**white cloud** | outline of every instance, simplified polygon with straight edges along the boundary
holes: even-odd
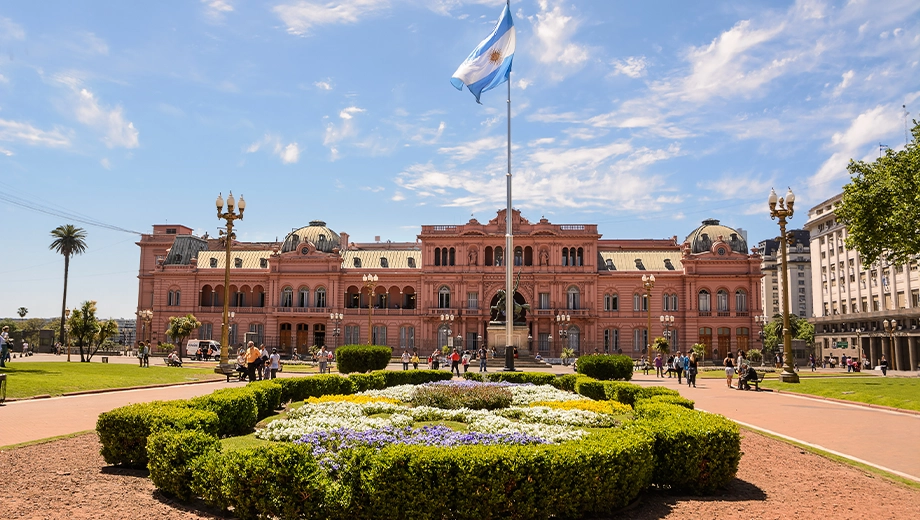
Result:
[[[100,160],[100,162],[101,166],[107,170],[111,170],[111,164],[108,158],[104,158]]]
[[[352,119],[353,114],[362,113],[367,110],[352,106],[344,109],[339,113],[339,117],[345,120]]]
[[[833,97],[838,97],[851,83],[855,75],[855,73],[852,69],[842,74],[842,79],[841,83],[836,86],[832,94]]]
[[[14,154],[13,152],[7,149],[0,147],[0,154],[8,156],[13,156]]]
[[[330,91],[333,89],[333,85],[329,79],[326,79],[326,80],[314,82],[314,86],[322,90]]]
[[[230,12],[234,11],[234,8],[230,0],[200,0],[205,6],[204,14],[207,19],[212,22],[219,22],[223,21],[225,15]]]
[[[109,148],[116,147],[134,148],[139,146],[138,133],[132,122],[125,120],[122,107],[109,108],[102,106],[92,92],[83,87],[77,94],[74,109],[77,120],[86,125],[101,131],[104,135],[102,140]]]
[[[422,128],[417,128],[415,134],[409,137],[410,140],[421,143],[421,144],[430,145],[434,144],[439,141],[446,127],[446,123],[442,120],[436,129]]]
[[[8,18],[0,17],[0,40],[25,40],[25,32],[23,28]]]
[[[341,124],[327,123],[323,144],[329,147],[332,161],[338,159],[340,155],[338,144],[357,135],[354,116],[357,114],[363,113],[367,110],[354,106],[350,106],[340,111],[339,116],[341,120]]]
[[[438,153],[449,155],[454,160],[460,162],[467,162],[475,158],[480,154],[484,152],[492,151],[506,147],[507,144],[505,136],[495,136],[491,137],[487,137],[463,144],[451,147],[443,147],[438,149]]]
[[[276,151],[279,156],[284,164],[288,164],[297,163],[299,160],[300,150],[297,143],[293,142]]]
[[[246,153],[254,153],[264,149],[279,157],[283,164],[292,164],[298,162],[301,151],[297,142],[292,142],[284,145],[280,137],[267,133],[261,139],[250,144],[245,150]]]
[[[56,128],[50,131],[40,130],[27,123],[15,121],[0,119],[0,140],[12,142],[20,142],[32,145],[37,145],[51,147],[68,147],[71,143],[70,137],[60,130]]]
[[[645,75],[647,66],[647,59],[643,56],[637,57],[629,57],[624,60],[614,60],[612,64],[614,68],[614,75],[622,74],[632,78],[638,78]]]
[[[397,202],[404,201],[405,197],[402,192],[398,191],[397,190],[391,198],[391,200]]]
[[[579,26],[579,20],[564,13],[561,6],[557,4],[550,6],[550,0],[539,0],[539,12],[530,18],[537,41],[537,58],[543,63],[551,67],[551,76],[555,79],[561,79],[571,70],[577,69],[589,59],[589,53],[588,48],[571,41]]]
[[[83,41],[82,44],[82,48],[87,52],[95,54],[108,55],[109,51],[109,48],[106,42],[91,32],[88,32],[81,35]]]
[[[385,9],[389,7],[389,0],[337,0],[326,3],[318,3],[301,0],[297,2],[275,6],[273,10],[287,27],[288,32],[295,35],[304,35],[309,32],[312,27],[333,24],[356,23],[364,16]]]
[[[516,85],[522,90],[526,90],[533,82],[530,80],[525,79],[521,79],[517,81]]]

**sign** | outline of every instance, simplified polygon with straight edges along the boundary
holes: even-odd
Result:
[[[836,348],[848,348],[848,342],[846,341],[840,341],[836,343]]]

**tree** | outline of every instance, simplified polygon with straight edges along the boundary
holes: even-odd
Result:
[[[67,329],[70,335],[70,339],[77,345],[79,349],[81,362],[89,362],[92,355],[86,356],[100,329],[100,325],[96,317],[96,301],[84,301],[79,308],[74,309],[67,320]]]
[[[814,343],[815,330],[813,325],[806,320],[790,313],[790,330],[793,339],[797,339],[804,340],[808,346],[812,346]],[[772,350],[783,344],[783,337],[782,333],[783,325],[783,318],[782,314],[775,314],[772,321],[764,327],[765,338],[764,339],[764,348]]]
[[[666,338],[662,337],[655,337],[653,344],[653,349],[659,352],[663,355],[668,355],[670,352],[670,346],[669,342]]]
[[[913,138],[904,150],[896,152],[889,149],[886,154],[873,162],[851,161],[847,168],[852,181],[845,186],[841,204],[835,211],[838,220],[847,226],[846,246],[860,253],[865,267],[883,259],[892,264],[907,264],[920,253],[920,168],[920,124],[914,119]]]
[[[49,324],[48,320],[41,318],[30,318],[25,321],[22,328],[23,332],[23,339],[28,340],[30,344],[37,345],[38,341],[35,336]]]
[[[60,341],[61,345],[65,345],[65,316],[70,256],[77,254],[82,254],[86,249],[86,233],[84,229],[69,224],[58,227],[51,231],[51,235],[55,238],[48,248],[63,255],[65,260],[64,269],[64,285],[60,329]]]
[[[20,307],[17,309],[17,313],[20,317],[21,318],[25,318],[25,317],[28,313],[28,309],[25,307]]]
[[[190,336],[193,331],[202,325],[192,313],[185,316],[175,317],[169,317],[169,325],[166,334],[176,340],[177,352],[181,362],[182,352],[182,347],[184,340]]]

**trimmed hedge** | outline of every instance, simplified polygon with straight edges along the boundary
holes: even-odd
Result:
[[[258,412],[258,420],[267,417],[276,411],[281,408],[282,387],[276,380],[264,380],[251,382],[246,385],[245,389],[251,392],[256,401]]]
[[[559,376],[553,381],[548,383],[558,389],[576,393],[575,386],[578,381],[593,379],[582,374],[567,374],[565,375]]]
[[[358,345],[347,345],[337,349],[335,353],[338,371],[347,374],[357,372],[363,373],[372,371],[385,369],[392,356],[392,351],[390,347],[382,346]]]
[[[577,361],[577,372],[599,380],[621,380],[628,381],[632,378],[633,372],[633,361],[631,357],[624,355],[589,355],[579,357]]]
[[[258,404],[254,392],[244,387],[219,389],[210,394],[190,399],[188,402],[191,407],[216,413],[219,419],[218,436],[222,437],[247,434],[252,432],[258,420]]]
[[[281,398],[282,402],[299,402],[311,397],[320,397],[333,394],[348,395],[354,393],[352,381],[342,376],[330,374],[324,374],[315,376],[275,379],[281,385],[282,391]]]
[[[597,400],[614,400],[626,405],[633,406],[638,398],[640,398],[647,389],[631,383],[615,381],[599,381],[591,379],[585,379],[576,381],[575,392],[589,398]],[[648,394],[655,395],[656,390],[650,390]],[[670,391],[669,389],[661,388],[665,391]]]
[[[219,428],[219,416],[211,411],[193,409],[184,401],[153,401],[155,402],[133,404],[102,413],[97,420],[96,429],[102,446],[101,453],[107,463],[142,468],[148,464],[147,445],[148,437],[153,433],[166,430],[185,431],[198,431],[215,436]]]
[[[692,410],[694,409],[694,401],[681,396],[665,395],[657,395],[647,398],[642,398],[638,400],[634,406],[635,410],[639,412],[641,407],[651,404],[670,404],[680,406]]]
[[[354,393],[357,393],[369,390],[383,390],[386,386],[386,379],[380,370],[369,374],[359,373],[349,374],[348,379],[352,382]]]
[[[641,430],[655,440],[653,483],[659,486],[699,494],[709,494],[724,486],[735,477],[741,456],[739,425],[721,416],[687,409],[683,407],[664,403],[640,404],[637,410],[641,418],[637,421],[626,425],[625,431]]]
[[[208,453],[219,453],[221,449],[221,443],[215,436],[193,430],[179,432],[171,431],[163,431],[152,434],[147,441],[148,468],[150,472],[150,477],[155,486],[161,490],[182,500],[191,498],[191,492],[192,472],[190,466],[195,458]]]
[[[385,387],[389,387],[409,384],[416,385],[445,380],[450,380],[453,375],[449,372],[438,370],[410,370],[406,371],[400,370],[383,370],[372,372],[372,374],[381,374],[385,380]]]
[[[462,372],[462,377],[467,380],[477,381],[480,382],[484,382],[485,380],[482,373],[476,372]]]
[[[557,379],[556,375],[552,373],[540,372],[494,372],[485,374],[485,380],[494,382],[529,383],[537,385],[549,385]]]
[[[637,399],[646,399],[658,396],[665,396],[680,397],[680,393],[677,391],[666,387],[658,386],[651,386],[647,387],[642,387],[637,396]]]

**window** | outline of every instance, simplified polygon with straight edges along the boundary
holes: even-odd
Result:
[[[199,329],[198,335],[198,339],[208,340],[212,340],[213,330],[213,323],[203,323]]]
[[[619,333],[618,329],[604,329],[604,353],[617,353],[619,348]]]
[[[293,307],[293,289],[289,286],[287,286],[282,289],[281,296],[280,307]]]
[[[252,340],[258,345],[262,344],[265,341],[263,340],[264,334],[264,325],[260,323],[251,323],[249,326],[249,332],[255,334],[256,338]]]
[[[577,287],[573,286],[570,286],[567,291],[567,309],[576,310],[580,308],[580,293]]]
[[[639,293],[635,293],[634,295],[633,302],[633,311],[637,311],[641,310],[641,302],[643,297]]]
[[[344,345],[351,345],[360,344],[360,326],[356,325],[346,325],[344,328]]]
[[[399,347],[406,349],[411,349],[415,348],[415,328],[411,326],[400,326]]]
[[[678,305],[678,298],[677,294],[672,294],[671,297],[671,311],[677,311],[679,310]]]
[[[503,251],[501,247],[496,247],[495,250],[495,261],[494,265],[496,266],[500,266],[504,265],[503,262]]]
[[[523,266],[524,261],[523,247],[517,246],[514,250],[514,266]]]
[[[539,333],[537,338],[538,346],[538,350],[542,352],[548,352],[550,345],[550,333]]]
[[[728,312],[729,310],[728,293],[724,290],[720,289],[717,293],[717,308],[718,312]]]
[[[607,270],[612,271],[616,270],[616,269],[613,263],[612,259],[607,259],[606,262],[606,266]]]
[[[309,307],[309,289],[304,287],[300,287],[298,294],[298,307]]]
[[[569,257],[569,252],[568,248],[563,248],[562,252],[561,265],[564,266],[568,266],[569,264],[568,255]]]
[[[710,293],[705,289],[698,292],[698,308],[700,312],[711,312],[711,302]]]
[[[545,292],[541,292],[539,295],[539,309],[550,309],[550,293]]]
[[[235,307],[245,307],[245,293],[237,291],[232,294],[231,305]]]
[[[408,257],[408,267],[413,268],[417,267],[416,266],[415,258],[414,257],[410,257],[409,259]]]
[[[326,308],[326,290],[322,287],[318,287],[315,292],[315,307],[320,308]]]
[[[738,289],[735,293],[735,301],[736,312],[747,312],[747,295],[746,291]]]
[[[210,260],[209,264],[211,268],[217,268],[218,266],[218,259],[216,258],[210,258]]]
[[[439,289],[438,300],[439,304],[439,308],[450,308],[450,290],[448,286],[443,286]]]
[[[647,329],[635,328],[633,336],[633,352],[645,352],[647,345]]]
[[[468,292],[468,296],[467,309],[478,309],[478,292]]]
[[[168,293],[167,302],[167,306],[181,306],[181,290],[169,290]]]
[[[604,298],[604,311],[618,311],[618,294],[607,294]]]
[[[380,260],[380,264],[381,268],[388,268],[388,259],[385,257],[381,257]]]
[[[268,259],[266,258],[260,258],[260,268],[264,269],[268,267]]]
[[[237,268],[242,268],[243,266],[243,262],[242,258],[236,257],[238,258],[234,258],[234,267]]]
[[[361,259],[358,257],[354,257],[353,260],[353,264],[355,268],[359,268],[362,266],[361,263]]]
[[[372,345],[387,346],[387,327],[382,325],[377,325],[373,327],[373,336],[371,341]]]

